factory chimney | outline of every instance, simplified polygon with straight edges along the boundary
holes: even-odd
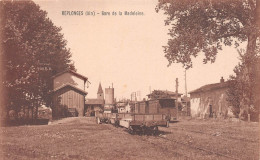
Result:
[[[221,77],[220,82],[220,83],[224,83],[224,81],[225,81],[223,77]]]

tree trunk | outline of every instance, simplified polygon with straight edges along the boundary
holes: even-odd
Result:
[[[36,106],[35,120],[36,119],[38,119],[38,106]]]
[[[260,0],[256,0],[256,6],[254,19],[253,23],[251,27],[250,33],[248,33],[248,40],[247,49],[245,54],[243,58],[243,63],[244,63],[246,67],[243,72],[243,80],[246,84],[247,89],[243,89],[243,97],[241,101],[243,103],[240,105],[245,106],[241,108],[241,113],[245,111],[247,112],[248,116],[248,121],[250,121],[250,106],[255,105],[255,100],[254,100],[257,95],[255,95],[254,88],[257,84],[256,85],[255,77],[256,73],[253,72],[257,71],[255,69],[257,64],[256,51],[256,41],[259,36],[260,20],[259,21],[260,15]],[[256,107],[258,106],[253,106]]]
[[[248,121],[250,121],[250,106],[253,105],[253,89],[254,85],[253,74],[253,69],[256,62],[255,63],[256,57],[256,41],[257,37],[256,33],[249,33],[248,37],[248,41],[247,48],[245,55],[243,57],[243,62],[245,66],[242,77],[242,81],[243,81],[245,85],[243,91],[243,96],[241,100],[240,117],[245,111],[248,115]]]
[[[255,18],[255,22],[258,28],[259,31],[260,27],[260,0],[256,0],[256,5]]]
[[[27,106],[27,110],[26,117],[27,121],[29,121],[29,106]]]
[[[33,116],[33,111],[34,113],[33,108],[33,106],[31,106],[31,118],[32,122],[34,118]]]

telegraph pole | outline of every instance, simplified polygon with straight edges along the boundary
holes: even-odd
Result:
[[[187,86],[186,73],[186,68],[185,70],[185,95],[187,98]]]
[[[187,99],[188,101],[187,92],[187,84],[186,73],[187,69],[185,69],[185,76],[184,74],[185,78],[185,106],[186,110],[185,108],[186,112],[186,116],[189,116],[190,115],[188,111],[189,109],[188,108],[188,104]]]
[[[178,82],[178,78],[176,78],[176,102],[175,102],[177,111],[176,114],[177,112],[176,116],[177,121],[178,119],[178,84],[179,86]]]

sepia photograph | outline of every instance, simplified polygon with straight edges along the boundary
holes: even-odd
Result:
[[[102,0],[0,0],[0,160],[63,160],[67,159],[84,160],[232,160],[260,160],[260,154],[260,0]]]

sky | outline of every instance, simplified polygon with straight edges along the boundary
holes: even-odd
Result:
[[[130,1],[120,0],[54,0],[52,1],[35,1],[43,10],[47,11],[49,17],[55,25],[61,27],[65,38],[68,42],[67,47],[70,48],[77,72],[89,78],[91,83],[87,89],[88,94],[86,98],[96,98],[99,83],[101,82],[103,89],[113,85],[115,89],[115,96],[117,99],[130,98],[131,93],[139,91],[141,94],[141,98],[148,98],[145,96],[155,89],[175,91],[175,79],[178,78],[179,82],[178,93],[185,93],[184,69],[181,64],[174,64],[167,68],[168,60],[164,57],[163,46],[167,45],[167,42],[170,37],[167,35],[169,27],[164,25],[165,16],[162,11],[156,13],[155,8],[158,0],[134,0]],[[231,47],[224,47],[217,56],[215,63],[203,64],[203,52],[195,59],[193,59],[193,68],[186,71],[187,79],[187,90],[188,92],[210,83],[218,83],[222,76],[226,81],[233,72],[234,67],[239,62],[237,49]],[[113,11],[117,13],[127,11],[143,12],[143,15],[120,15],[112,15]],[[83,16],[62,15],[62,11],[83,11]],[[95,12],[95,16],[85,15],[86,11]],[[109,15],[102,15],[102,11],[112,13]]]

